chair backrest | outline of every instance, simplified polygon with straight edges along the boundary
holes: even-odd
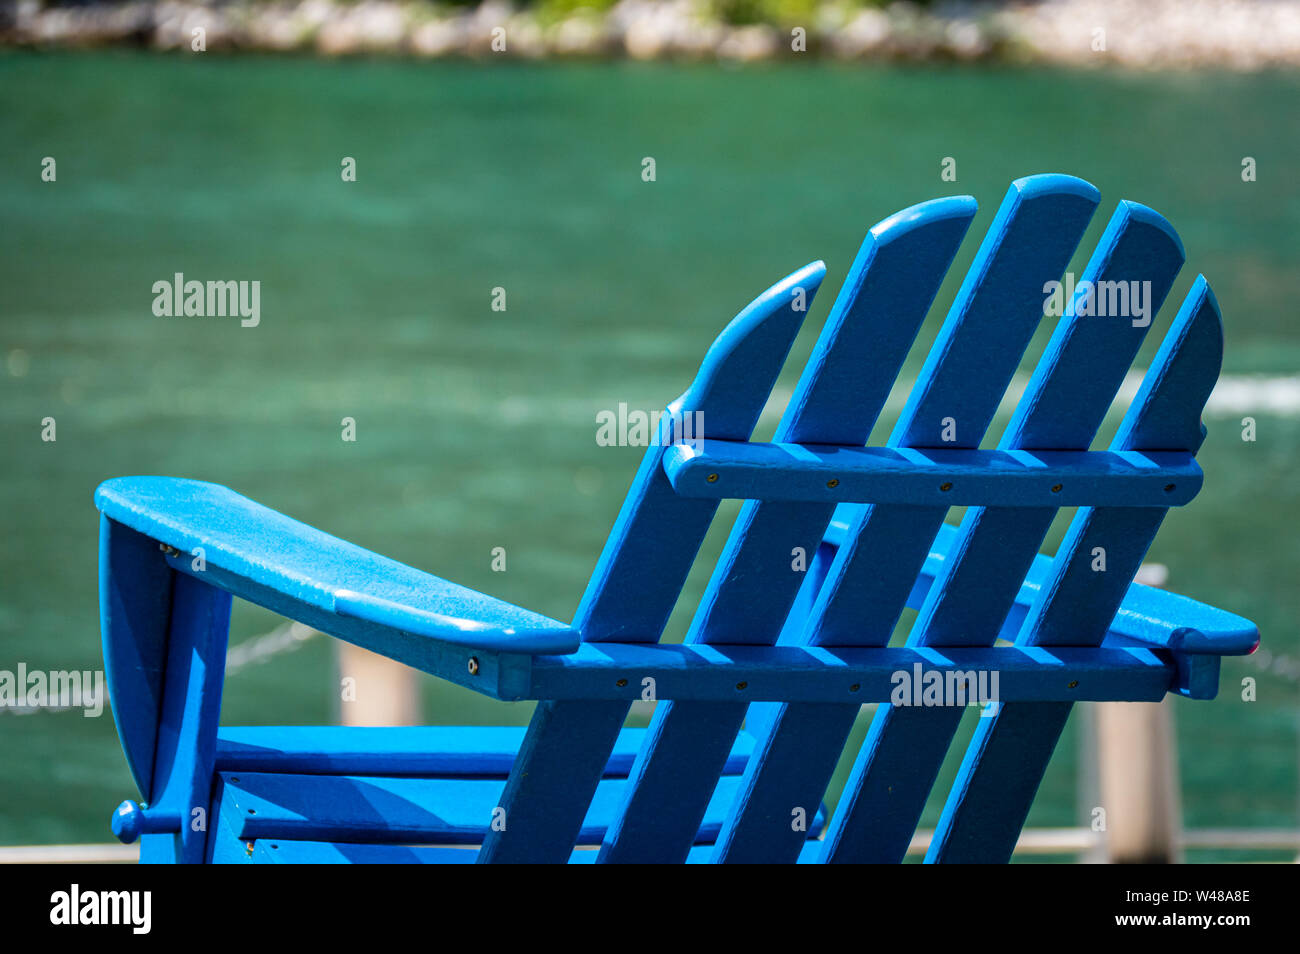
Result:
[[[688,644],[885,647],[949,509],[947,502],[845,503],[830,496],[745,500],[689,629]],[[714,851],[718,861],[792,861],[810,849],[792,816],[813,817],[860,708],[857,703],[763,703],[736,701],[660,701],[632,771],[625,801],[601,848],[601,861],[680,861],[686,857],[746,712],[756,748]],[[796,272],[749,304],[713,344],[692,387],[668,408],[656,443],[648,449],[573,622],[589,642],[658,642],[717,509],[718,498],[678,492],[664,467],[687,419],[711,441],[747,442],[826,269],[819,261]],[[968,272],[887,445],[902,455],[917,449],[974,450],[980,445],[1044,312],[1049,287],[1061,277],[1100,200],[1094,187],[1074,177],[1042,174],[1013,182]],[[775,442],[837,449],[864,445],[977,209],[970,196],[922,202],[870,229],[778,427]],[[1168,222],[1144,206],[1122,201],[1093,254],[998,447],[1007,452],[1087,451],[1183,261],[1183,249]],[[510,829],[489,834],[482,860],[564,861],[630,705],[627,701],[541,702],[504,794]],[[906,708],[880,705],[823,844],[813,843],[824,861],[900,860],[907,847],[963,711],[957,707]],[[907,638],[913,647],[992,647],[1059,506],[1049,499],[1036,506],[971,506]],[[1008,857],[1071,703],[1010,703],[980,725],[930,851],[933,861]],[[1081,506],[1053,565],[1052,578],[1025,621],[1019,641],[1031,645],[1098,646],[1167,508],[1156,506]],[[1110,449],[1195,452],[1201,440],[1200,411],[1218,372],[1222,347],[1217,308],[1205,280],[1198,278]],[[837,549],[821,545],[833,515],[849,524]],[[1107,553],[1108,573],[1088,572],[1096,546]]]

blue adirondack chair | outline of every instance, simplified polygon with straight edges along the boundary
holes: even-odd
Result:
[[[977,207],[972,197],[939,198],[901,211],[869,230],[771,443],[748,441],[825,269],[811,263],[764,292],[734,319],[708,351],[696,380],[661,419],[572,623],[567,625],[421,572],[315,530],[212,483],[161,477],[116,478],[98,487],[103,645],[114,716],[130,768],[148,807],[124,801],[112,821],[124,842],[141,835],[143,861],[752,862],[901,861],[966,706],[947,697],[930,706],[894,694],[908,674],[958,688],[974,674],[998,674],[998,699],[983,711],[930,845],[927,861],[1006,861],[1074,701],[1159,701],[1168,691],[1203,700],[1216,695],[1220,656],[1252,652],[1259,634],[1245,618],[1131,582],[1168,508],[1188,503],[1200,488],[1201,410],[1221,368],[1222,334],[1217,303],[1203,276],[1192,285],[1108,450],[1088,449],[1147,331],[1136,318],[1088,313],[1088,290],[1148,281],[1152,314],[1168,293],[1185,255],[1173,228],[1151,208],[1119,203],[996,449],[979,447],[1044,310],[1046,284],[1061,277],[1100,199],[1092,185],[1067,175],[1036,175],[1012,183],[885,447],[863,447]],[[218,719],[232,594],[498,700],[539,700],[529,728],[219,727]],[[683,645],[659,640],[721,498],[745,500]],[[832,818],[819,805],[862,704],[880,703]],[[1055,557],[1036,555],[1059,507],[1079,508]],[[623,728],[630,707],[650,686],[658,703],[648,730]],[[903,646],[887,645],[905,606],[920,611]],[[958,527],[943,523],[951,506],[969,507]],[[682,440],[688,414],[704,431]]]

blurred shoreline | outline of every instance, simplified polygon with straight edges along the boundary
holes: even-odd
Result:
[[[299,2],[139,0],[117,3],[58,3],[39,0],[0,1],[0,46],[38,49],[133,46],[190,53],[224,50],[316,53],[323,56],[388,55],[421,57],[608,58],[755,61],[810,57],[860,61],[980,61],[1164,69],[1215,67],[1246,71],[1300,66],[1300,3],[1295,0],[1046,0],[1040,3],[891,3],[873,6],[858,0],[545,0],[521,6],[500,0],[448,5],[415,0],[303,0]]]

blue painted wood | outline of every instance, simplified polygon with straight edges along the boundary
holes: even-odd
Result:
[[[929,862],[1008,859],[1070,710],[1068,703],[1003,706],[996,716],[982,723],[973,739],[927,855]],[[1016,643],[1027,646],[1099,646],[1167,510],[1160,508],[1125,509],[1087,507],[1079,509],[1053,562],[1051,575],[1025,621]],[[1126,451],[1150,446],[1196,452],[1205,436],[1199,416],[1218,376],[1222,360],[1222,326],[1217,303],[1203,276],[1199,276],[1186,298],[1111,446]],[[1098,546],[1104,550],[1107,570],[1098,573],[1092,569]],[[996,803],[999,818],[988,822],[987,810]]]
[[[217,771],[276,772],[283,773],[447,777],[507,777],[522,743],[526,728],[511,726],[413,726],[389,727],[330,726],[255,726],[219,728],[215,764]],[[620,732],[602,777],[626,777],[645,738],[646,729],[626,728]],[[726,774],[739,774],[753,749],[753,737],[743,732],[736,739],[723,769]]]
[[[125,844],[133,843],[143,834],[172,834],[179,831],[183,823],[180,815],[172,812],[145,808],[132,800],[124,800],[118,807],[111,820],[111,829],[115,837]]]
[[[1009,378],[1041,312],[1041,283],[1060,274],[1097,202],[1096,189],[1079,179],[1042,175],[1013,183],[964,281],[890,441],[893,453],[915,460],[917,443],[942,443],[946,421],[960,427],[977,444]],[[799,848],[781,814],[796,811],[823,792],[858,713],[849,705],[812,707],[791,705],[780,710],[763,736],[746,773],[746,787],[720,838],[718,860],[793,860]],[[858,631],[856,638],[867,645],[883,643],[902,609],[906,580],[896,569],[915,576],[925,559],[925,543],[934,536],[950,493],[961,492],[967,481],[954,475],[931,482],[930,495],[906,494],[895,500],[866,496],[856,498],[874,504],[859,511],[856,523],[857,560],[837,558],[828,574],[830,578],[805,627],[805,637],[814,644],[838,641],[836,624],[850,616],[879,615],[871,632]],[[865,593],[845,584],[855,573],[887,588],[889,602],[858,601]],[[1048,493],[1064,491],[1064,479],[1047,484]],[[931,505],[924,513],[916,506],[892,507],[879,504]],[[834,475],[837,486],[853,481]]]
[[[776,433],[778,441],[847,444],[864,444],[888,396],[889,389],[975,212],[975,201],[968,196],[930,201],[901,212],[870,229],[848,274]],[[690,847],[688,834],[708,803],[720,770],[719,758],[741,726],[748,702],[742,697],[732,704],[661,702],[652,719],[650,744],[637,764],[621,819],[606,835],[600,860],[683,862]],[[775,644],[803,580],[792,557],[814,553],[833,511],[833,503],[766,503],[751,501],[742,508],[687,634],[687,643]],[[665,803],[674,804],[674,813],[660,810]]]
[[[278,839],[257,841],[251,854],[244,852],[242,844],[233,845],[235,856],[230,860],[249,863],[312,864],[468,864],[477,861],[477,850],[468,846],[418,845],[414,846],[315,842]],[[692,847],[685,861],[690,864],[708,863],[711,859],[712,846],[706,845]],[[597,861],[598,851],[581,847],[571,853],[569,864],[591,864]],[[812,863],[821,847],[818,842],[805,843],[799,859],[800,863]]]
[[[942,445],[946,423],[957,427],[955,447],[976,447],[1042,313],[1043,283],[1059,276],[1089,220],[1098,199],[1095,188],[1071,177],[1043,176],[1013,183],[966,277],[891,439],[891,447],[905,448],[924,443]],[[929,509],[873,505],[849,513],[850,524],[807,625],[805,637],[812,644],[882,645],[887,641],[949,502],[941,498]],[[796,802],[807,801],[812,788],[798,789],[805,777],[823,788],[839,754],[829,748],[818,750],[815,763],[798,756],[825,738],[844,740],[858,712],[854,706],[812,708],[786,707],[763,738],[747,773],[757,776],[749,801],[769,806],[728,821],[742,835],[722,843],[738,857],[762,856],[780,843],[787,859],[796,847],[783,829],[778,839],[764,817],[775,815],[780,797],[761,793],[792,791]],[[767,751],[789,754],[783,758],[764,758]]]
[[[478,859],[480,863],[559,863],[565,860],[580,837],[583,820],[600,782],[630,706],[630,701],[595,702],[585,701],[542,701],[537,706],[499,803],[508,824],[488,832]]]
[[[494,813],[501,802],[505,782],[501,779],[465,779],[248,773],[224,773],[221,811],[229,813],[232,833],[242,842],[281,838],[311,841],[342,841],[399,844],[480,844],[492,825]],[[615,813],[628,782],[625,778],[602,779],[582,818],[578,844],[598,844]],[[739,776],[724,776],[709,811],[692,838],[700,842],[714,841],[727,804],[739,783]],[[503,821],[508,827],[512,820],[507,814]]]
[[[208,840],[206,860],[210,864],[229,864],[252,863],[257,843],[245,843],[237,837],[235,826],[240,819],[235,818],[231,802],[225,798],[226,783],[222,774],[217,774],[214,779],[213,792],[214,820]]]
[[[298,605],[467,648],[523,653],[571,651],[578,643],[577,631],[559,622],[424,573],[331,536],[253,502],[217,484],[164,477],[132,477],[106,481],[96,490],[95,503],[107,518],[189,555],[200,549],[209,572],[248,580],[291,598]],[[351,589],[364,585],[364,594]]]
[[[147,799],[153,795],[152,779],[163,688],[167,629],[171,599],[172,572],[163,561],[157,542],[101,515],[99,549],[99,598],[103,656],[112,712],[127,762],[140,793]]]
[[[1179,675],[1172,654],[1134,646],[1076,651],[1066,648],[1014,650],[1006,647],[957,648],[905,647],[714,646],[705,644],[616,644],[585,645],[569,656],[537,658],[529,694],[545,699],[576,700],[628,699],[636,689],[618,684],[621,673],[639,673],[656,680],[663,700],[715,704],[736,696],[759,702],[849,703],[854,710],[862,703],[888,701],[899,673],[911,674],[916,665],[943,673],[997,670],[1000,674],[1000,694],[1003,699],[1114,701],[1129,695],[1157,701]]]
[[[1101,196],[1091,184],[1072,176],[1045,173],[1013,181],[964,280],[888,443],[896,447],[978,447],[1043,313],[1044,284],[1060,278],[1093,215]],[[955,419],[955,440],[944,440],[946,417]]]
[[[232,839],[229,862],[255,864],[378,864],[389,865],[412,864],[474,864],[478,853],[474,846],[360,844],[341,842],[334,843],[283,839],[264,839],[255,843],[252,853]],[[692,847],[686,859],[687,864],[705,864],[711,861],[712,846],[705,844]],[[579,848],[572,852],[568,864],[595,864],[598,859],[598,851],[588,848]],[[799,863],[813,863],[820,849],[819,842],[807,842],[799,856]]]
[[[343,616],[311,605],[297,598],[209,564],[201,571],[195,570],[193,560],[187,552],[166,557],[167,564],[177,573],[198,578],[231,594],[314,628],[448,681],[498,699],[511,701],[521,699],[526,688],[529,655],[454,645],[428,636],[416,636],[384,626]]]
[[[1119,205],[1097,247],[1110,252],[1108,259],[1092,259],[1079,284],[1149,282],[1147,324],[1128,316],[1078,315],[1086,296],[1081,287],[1073,302],[1074,314],[1062,318],[999,445],[1004,448],[1083,449],[1091,442],[1140,346],[1151,320],[1157,313],[1185,259],[1183,244],[1170,224],[1153,209],[1124,199]]]
[[[777,430],[776,439],[780,443],[863,445],[887,399],[892,384],[972,219],[977,204],[969,197],[956,197],[919,204],[884,221],[869,230]],[[688,633],[687,641],[766,644],[775,641],[803,579],[791,566],[794,547],[812,555],[833,513],[835,500],[827,500],[815,506],[765,506],[756,501],[743,507]],[[786,572],[773,573],[774,564]]]
[[[1245,655],[1254,651],[1259,642],[1258,629],[1252,622],[1236,614],[1201,603],[1181,594],[1133,583],[1129,588],[1119,611],[1111,625],[1107,639],[1118,644],[1150,646],[1190,654]],[[1014,640],[1029,609],[1050,573],[1051,557],[1037,555],[1015,598],[1015,605],[999,633],[999,639]],[[957,528],[944,523],[932,543],[922,570],[907,601],[908,608],[918,609],[924,602],[958,533]],[[848,519],[835,519],[829,527],[823,545],[833,553],[842,543],[848,531]]]
[[[750,436],[825,270],[818,261],[798,271],[765,291],[739,314],[714,342],[689,390],[669,406],[656,444],[648,449],[573,622],[586,641],[654,641],[659,638],[716,509],[717,501],[693,501],[675,495],[662,468],[662,456],[686,416],[720,438],[743,440]],[[503,831],[490,832],[479,861],[564,861],[575,843],[583,809],[592,797],[630,703],[545,702],[538,706],[502,800],[506,813],[522,822]]]
[[[1101,317],[1085,313],[1081,305],[1087,291],[1102,282],[1149,282],[1151,314],[1157,312],[1183,261],[1183,248],[1169,225],[1158,214],[1134,203],[1121,202],[1088,264],[1068,314],[1062,318],[999,445],[1004,450],[1052,448],[1086,450],[1139,347],[1147,327],[1124,317]],[[959,708],[902,709],[881,706],[849,780],[848,810],[840,812],[828,835],[828,860],[901,860],[962,714]],[[908,637],[909,646],[992,645],[1056,512],[1053,508],[1030,509],[979,507],[968,510],[949,555]]]
[[[784,646],[803,644],[803,630],[834,556],[835,547],[823,541],[818,547],[809,564],[792,606],[786,616],[777,644]],[[765,736],[780,712],[781,704],[775,703],[754,702],[748,707],[744,724],[747,732],[757,738]]]
[[[1192,454],[1182,452],[1028,451],[883,448],[781,443],[748,443],[705,440],[695,447],[676,446],[665,456],[665,470],[678,493],[685,496],[753,499],[765,501],[865,503],[933,507],[957,506],[1044,507],[1082,506],[1160,507],[1185,505],[1199,492],[1203,475]]]
[[[1199,654],[1172,653],[1177,672],[1174,685],[1171,691],[1190,699],[1212,700],[1217,696],[1221,666],[1221,657]]]
[[[588,641],[653,642],[659,638],[714,515],[718,502],[683,499],[674,492],[662,468],[663,455],[673,442],[674,422],[688,415],[701,423],[703,433],[719,439],[745,441],[751,435],[791,346],[824,275],[826,267],[819,261],[799,270],[765,291],[739,314],[712,345],[691,388],[669,406],[657,443],[648,449],[575,616],[574,625]]]
[[[958,708],[924,711],[880,707],[853,770],[842,809],[827,839],[827,860],[901,860],[962,713]],[[1055,509],[975,508],[969,511],[909,636],[909,645],[991,645],[1049,525]],[[1102,330],[1118,323],[1089,318],[1094,324],[1079,332],[1081,316],[1072,313],[1063,320],[1020,405],[1053,415],[1064,415],[1079,423],[1072,442],[1052,446],[1085,449],[1106,406],[1099,408],[1089,431],[1087,418],[1094,410],[1065,407],[1058,399],[1040,400],[1048,387],[1043,368],[1057,368],[1052,355],[1067,349],[1079,360],[1101,350]],[[1147,222],[1122,203],[1084,273],[1083,289],[1098,281],[1124,281],[1149,260]],[[1097,373],[1104,380],[1114,380],[1115,390],[1140,341],[1141,328],[1112,335],[1119,340],[1100,358]],[[1154,275],[1153,298],[1158,306],[1182,261],[1182,250],[1157,243],[1166,253]],[[1015,418],[1001,446],[1009,451],[1022,446]],[[1053,376],[1079,377],[1084,366],[1075,361]],[[978,442],[992,416],[987,417],[970,437]]]
[[[150,812],[179,819],[181,827],[173,834],[148,834],[142,840],[141,861],[202,862],[211,812],[209,800],[214,768],[217,722],[219,717],[231,604],[230,594],[188,577],[178,576],[174,582],[169,626],[167,656],[160,725],[153,774],[155,790],[149,805]]]
[[[826,789],[858,712],[858,703],[801,703],[780,703],[762,730],[759,746],[742,780],[742,787],[721,828],[712,860],[717,863],[790,863],[796,861],[804,847],[804,829]]]
[[[1017,180],[1008,191],[955,300],[891,438],[891,447],[912,447],[923,441],[932,447],[977,448],[1043,312],[1045,283],[1059,278],[1091,218],[1099,197],[1092,185],[1072,177],[1048,175]],[[943,518],[945,507],[904,509],[878,506],[850,510],[841,545],[808,625],[807,641],[820,645],[883,645],[891,634]],[[954,441],[943,441],[944,421],[955,421]],[[870,607],[870,619],[863,621],[865,607]]]
[[[1150,281],[1145,317],[1157,311],[1184,256],[1174,230],[1149,208],[1121,202],[996,452],[977,448],[1041,314],[1047,282],[1060,276],[1099,199],[1091,185],[1067,176],[1034,176],[1013,183],[969,271],[886,448],[862,448],[975,209],[969,197],[922,203],[879,224],[863,244],[771,446],[747,442],[825,269],[815,262],[765,291],[723,331],[647,452],[571,626],[424,574],[311,529],[212,484],[166,478],[126,478],[101,485],[101,602],[106,670],[123,749],[148,807],[125,802],[113,819],[119,836],[143,836],[142,859],[176,861],[837,861],[900,858],[961,713],[955,706],[907,705],[896,684],[997,671],[1002,709],[976,731],[931,850],[930,861],[1004,858],[1010,851],[1072,703],[1081,699],[1159,699],[1167,690],[1206,699],[1217,690],[1219,656],[1253,650],[1259,633],[1247,619],[1129,582],[1169,506],[1185,503],[1199,486],[1200,409],[1218,372],[1222,347],[1217,305],[1199,278],[1109,451],[1087,450],[1149,322],[1083,313],[1091,285]],[[232,594],[499,699],[541,699],[530,728],[361,730],[319,726],[216,730]],[[657,642],[722,497],[747,498],[683,646]],[[824,847],[808,840],[825,819],[817,804],[862,701],[882,702]],[[1082,506],[1055,560],[1034,555],[1051,516],[1063,505]],[[648,731],[621,727],[648,676],[661,701]],[[921,611],[905,648],[884,646],[905,603]],[[975,505],[958,529],[941,524],[949,505]],[[478,850],[392,843],[481,840]],[[1108,573],[1091,573],[1092,550],[1106,547]],[[1016,647],[992,647],[995,636],[1019,635]],[[496,808],[504,810],[505,829],[488,827]],[[212,836],[192,821],[207,810]]]

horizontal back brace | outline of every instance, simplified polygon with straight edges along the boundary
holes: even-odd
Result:
[[[921,663],[924,670],[999,672],[999,699],[1006,701],[1157,701],[1170,691],[1201,700],[1217,694],[1220,656],[1123,646],[1088,648],[993,647],[976,649],[775,647],[646,643],[582,643],[576,652],[564,655],[532,655],[458,646],[333,614],[230,574],[211,564],[204,573],[194,571],[188,555],[168,555],[165,560],[172,568],[341,639],[401,661],[425,672],[500,700],[642,699],[646,677],[654,680],[653,699],[819,702],[881,702],[890,700],[895,674]]]
[[[1184,452],[1044,451],[892,448],[699,440],[672,445],[664,454],[664,469],[677,494],[689,497],[929,506],[1052,507],[1093,506],[1132,507],[1164,507],[1184,505],[1195,497],[1204,477],[1192,454]]]
[[[771,647],[714,645],[584,643],[575,654],[533,657],[526,699],[655,699],[728,701],[847,702],[893,702],[900,684],[919,690],[937,677],[945,685],[969,675],[978,686],[993,687],[997,701],[1159,701],[1169,690],[1194,698],[1213,698],[1217,690],[1220,657],[1183,655],[1137,648],[1052,648],[1006,646],[980,649],[868,648]]]

